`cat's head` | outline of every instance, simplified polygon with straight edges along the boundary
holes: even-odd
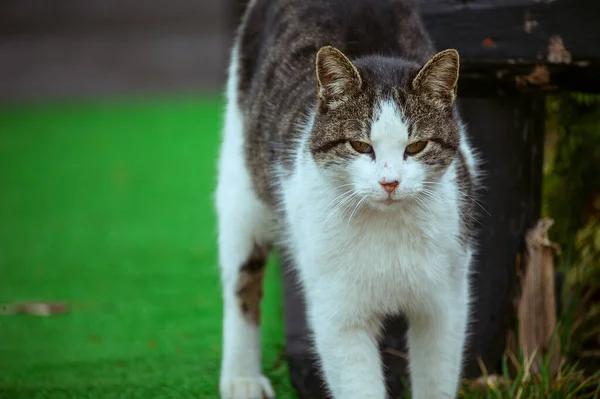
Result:
[[[460,130],[454,103],[459,70],[459,54],[454,50],[445,50],[435,55],[423,66],[397,58],[374,56],[360,58],[352,62],[340,51],[332,47],[322,47],[317,55],[316,65],[318,100],[309,146],[315,162],[332,185],[339,185],[343,191],[352,190],[367,203],[379,208],[388,209],[391,204],[404,202],[433,190],[457,154]]]

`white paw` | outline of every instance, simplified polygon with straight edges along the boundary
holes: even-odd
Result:
[[[227,378],[222,379],[220,383],[220,391],[221,399],[272,399],[276,397],[272,386],[269,380],[263,376],[259,377],[249,377]]]

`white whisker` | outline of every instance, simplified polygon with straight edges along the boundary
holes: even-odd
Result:
[[[348,190],[339,195],[329,202],[324,208],[322,213],[325,214],[325,213],[332,204],[340,198],[354,191],[355,190],[352,189]]]
[[[324,223],[325,224],[329,223],[329,219],[339,211],[341,210],[343,215],[345,212],[348,205],[349,204],[353,203],[353,201],[358,195],[357,191],[352,190],[348,190],[352,193],[347,196],[341,199],[333,208],[326,217]]]
[[[491,214],[480,203],[472,197],[470,196],[458,187],[456,187],[456,189],[460,194],[473,202],[477,205],[489,216],[491,216]],[[435,185],[443,186],[445,184],[444,183],[428,181],[426,181],[422,183],[424,184]]]
[[[352,218],[363,202],[365,201],[366,197],[363,197],[363,198],[359,200],[351,214],[349,219],[348,220],[346,228],[347,229],[349,225]]]

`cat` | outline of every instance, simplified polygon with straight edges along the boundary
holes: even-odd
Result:
[[[334,399],[384,399],[387,395],[378,345],[384,317],[403,313],[409,322],[408,337],[411,391],[414,399],[455,398],[467,334],[470,297],[469,270],[475,247],[473,198],[478,186],[479,164],[455,105],[460,57],[453,48],[436,53],[412,0],[250,0],[232,48],[226,92],[227,97],[216,194],[219,254],[224,302],[222,363],[219,390],[222,399],[274,398],[274,388],[261,371],[260,314],[264,268],[272,247],[284,248],[299,275],[307,306],[307,318],[314,337],[314,345],[329,392]]]

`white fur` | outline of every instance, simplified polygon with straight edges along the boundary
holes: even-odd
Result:
[[[367,155],[358,157],[348,169],[337,171],[323,171],[317,166],[307,148],[311,119],[295,154],[296,168],[292,175],[281,179],[284,220],[276,221],[283,228],[306,294],[308,316],[327,383],[335,399],[384,399],[386,395],[382,367],[377,345],[383,317],[403,312],[410,324],[408,336],[413,399],[454,398],[459,380],[467,322],[469,295],[468,273],[472,253],[462,245],[459,236],[461,219],[455,168],[452,164],[433,186],[428,187],[436,193],[425,200],[420,195],[427,175],[424,164],[402,156],[410,140],[400,111],[392,102],[382,102],[377,119],[372,125],[371,138],[377,156],[374,161]],[[244,165],[242,123],[235,96],[237,62],[234,55],[229,79],[226,124],[220,162],[217,196],[220,255],[223,278],[225,311],[221,395],[223,399],[241,398],[254,399],[261,393],[272,394],[272,388],[260,372],[260,342],[258,328],[247,323],[240,313],[235,296],[235,284],[239,267],[249,255],[254,241],[269,243],[273,241],[272,231],[273,215],[258,199],[251,186],[249,173]],[[388,195],[379,183],[384,177],[386,181],[399,180],[400,184],[387,204]],[[470,153],[468,143],[461,141],[461,150]],[[469,157],[470,168],[476,169],[474,158]]]

